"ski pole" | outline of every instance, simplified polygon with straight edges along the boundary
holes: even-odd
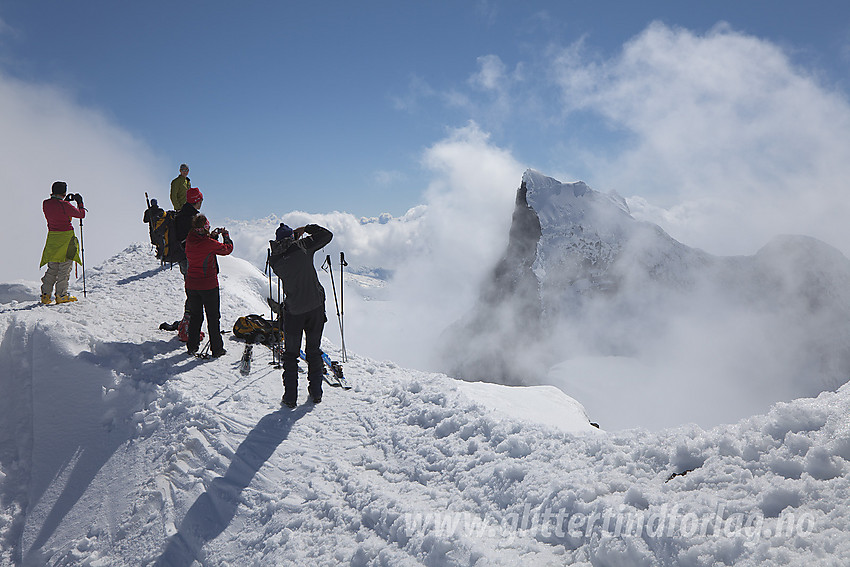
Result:
[[[330,276],[333,292],[337,316],[340,327],[341,339],[342,337],[342,322],[340,314],[340,310],[336,292],[332,268],[331,256],[327,254],[325,262],[322,266],[323,270],[326,265],[327,267],[327,271]]]
[[[149,197],[147,192],[145,190],[145,195],[147,207],[146,215],[148,219],[149,233],[151,236],[151,248],[154,248],[152,231],[153,227],[152,225],[153,221],[150,214],[151,205]]]
[[[81,218],[79,219],[80,227],[80,245],[81,251],[82,269],[83,291],[84,298],[87,296],[85,274],[85,259],[84,252],[83,229],[83,219]]]
[[[272,281],[270,263],[270,256],[271,252],[269,248],[267,251],[267,262],[265,268],[268,276],[269,286],[269,298],[272,299]],[[271,305],[271,303],[269,303],[271,318],[272,322],[276,321],[275,320],[274,315],[274,310]]]
[[[267,249],[267,260],[265,270],[267,274],[269,286],[268,304],[270,309],[270,315],[273,326],[275,322],[274,311],[271,301],[272,299],[272,281],[270,263],[271,248]],[[277,366],[277,363],[274,343],[270,346],[272,353],[272,360],[269,364]]]
[[[279,275],[277,277],[277,294],[278,324],[277,326],[279,330],[281,339],[276,347],[277,355],[277,364],[276,368],[282,368],[282,362],[283,351],[285,347],[285,323],[283,307],[283,302],[282,281]]]
[[[273,270],[270,263],[271,249],[269,248],[267,252],[267,256],[266,271],[268,276],[269,286],[269,300],[268,302],[270,309],[272,325],[280,331],[282,338],[282,315],[278,312],[277,320],[275,317],[275,309],[273,305],[273,297],[272,274]],[[269,364],[273,365],[276,368],[281,368],[282,360],[282,356],[280,350],[280,340],[271,344],[272,360]],[[278,276],[278,307],[280,299],[280,279]]]
[[[348,265],[344,257],[344,252],[340,251],[340,327],[341,339],[342,361],[347,363],[347,357],[344,338],[344,288],[343,267]]]

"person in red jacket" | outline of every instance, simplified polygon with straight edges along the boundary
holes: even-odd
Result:
[[[233,244],[226,229],[218,228],[211,232],[209,223],[205,215],[199,214],[192,219],[192,227],[186,239],[185,250],[188,264],[185,280],[185,286],[190,310],[187,349],[190,354],[196,354],[200,343],[200,332],[205,312],[212,357],[220,357],[226,353],[220,329],[220,301],[218,275],[219,269],[216,255],[229,255],[233,249]],[[223,242],[217,241],[220,234]]]
[[[43,252],[40,266],[48,265],[45,275],[42,277],[41,296],[41,303],[51,304],[51,295],[55,287],[56,303],[66,303],[78,300],[68,293],[70,274],[74,262],[82,263],[79,254],[80,247],[73,230],[72,218],[86,218],[81,195],[71,194],[66,199],[67,185],[64,181],[57,181],[52,185],[50,198],[43,201],[43,211],[48,227],[48,235]],[[70,200],[75,200],[78,206],[71,205]]]

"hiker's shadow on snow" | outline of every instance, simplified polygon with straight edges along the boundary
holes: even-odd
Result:
[[[26,304],[22,306],[17,306],[21,304],[13,306],[8,306],[4,305],[0,307],[0,314],[4,311],[26,311],[33,310],[40,307],[44,307],[37,299],[35,302],[30,304]]]
[[[137,383],[164,384],[175,375],[186,372],[205,362],[186,353],[185,344],[178,341],[174,335],[166,339],[146,341],[142,343],[122,342],[103,342],[93,345],[91,352],[81,352],[79,358],[88,362],[126,376]]]
[[[294,410],[281,409],[264,416],[257,424],[238,447],[224,476],[213,479],[204,493],[199,496],[187,512],[176,533],[170,537],[162,554],[156,561],[155,565],[174,567],[189,566],[198,558],[203,545],[220,535],[232,521],[241,500],[241,494],[264,464],[287,437],[294,423],[313,409],[311,405],[303,405]]]
[[[75,506],[87,499],[85,506],[100,505],[100,496],[87,491],[95,477],[119,478],[121,474],[121,459],[113,460],[113,456],[121,446],[156,430],[144,424],[145,406],[158,395],[152,384],[162,384],[179,372],[184,372],[204,362],[186,354],[185,348],[173,336],[166,340],[152,340],[140,344],[125,342],[102,342],[91,345],[91,350],[71,356],[44,331],[36,329],[28,340],[28,372],[31,377],[29,435],[32,439],[32,471],[29,496],[31,504],[16,553],[22,556],[24,564],[42,564],[41,551]],[[262,438],[275,443],[269,453],[284,439],[292,423],[284,423],[283,429],[273,427],[272,419],[267,415],[249,436],[252,442],[240,452],[225,480],[239,480],[237,462],[253,464],[253,457],[244,452],[257,450]],[[36,377],[60,375],[62,379],[42,379]],[[304,413],[291,411],[291,419]]]
[[[117,281],[117,285],[123,285],[151,277],[164,270],[169,269],[165,266],[160,266],[158,267]]]
[[[29,495],[31,506],[23,532],[20,550],[24,564],[41,564],[40,552],[81,499],[85,506],[100,506],[104,500],[102,496],[88,490],[96,476],[120,478],[122,458],[112,459],[119,448],[146,433],[143,410],[156,394],[154,390],[128,378],[142,362],[143,356],[138,352],[151,352],[166,348],[157,341],[137,345],[126,343],[100,343],[92,347],[94,352],[83,351],[75,356],[71,355],[46,332],[36,328],[30,338],[31,359],[31,400],[32,472]]]

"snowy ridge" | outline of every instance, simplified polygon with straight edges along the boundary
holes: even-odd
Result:
[[[146,246],[136,244],[87,274],[88,297],[73,305],[37,307],[35,283],[26,302],[16,298],[0,305],[0,552],[0,563],[33,565],[200,564],[223,565],[618,565],[809,564],[813,556],[838,563],[850,558],[847,462],[850,458],[849,388],[779,405],[766,414],[707,431],[691,425],[651,434],[641,430],[607,434],[588,425],[581,405],[567,399],[553,407],[514,393],[496,385],[463,385],[444,375],[413,371],[351,354],[345,370],[355,387],[350,393],[328,388],[321,406],[304,403],[294,410],[279,411],[280,371],[268,366],[269,352],[256,348],[252,374],[238,375],[239,344],[226,339],[227,356],[210,362],[189,358],[173,334],[156,329],[182,310],[179,272],[160,269]],[[260,272],[239,258],[221,259],[223,329],[243,313],[263,311],[267,282]],[[489,389],[470,398],[468,386]],[[552,402],[559,398],[544,388],[540,393]],[[336,358],[336,347],[326,342],[325,349]]]

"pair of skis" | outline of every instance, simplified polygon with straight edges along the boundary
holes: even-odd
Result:
[[[337,361],[333,361],[326,353],[322,352],[322,358],[325,365],[324,370],[324,380],[330,385],[336,387],[340,387],[345,390],[351,389],[351,386],[344,375],[341,363]]]
[[[344,374],[342,366],[338,361],[334,361],[323,351],[322,358],[324,364],[323,373],[324,380],[330,385],[334,387],[339,387],[345,390],[352,389]],[[243,375],[248,375],[251,369],[252,349],[254,344],[246,343],[239,366],[239,372]],[[306,362],[306,355],[302,349],[299,356]]]
[[[251,369],[251,364],[253,343],[246,343],[243,352],[239,365],[239,371],[241,375],[246,376],[250,373]]]
[[[344,375],[341,363],[337,361],[333,361],[326,353],[322,352],[322,359],[324,364],[323,373],[323,377],[326,383],[333,387],[339,387],[345,390],[351,389],[351,385]],[[304,351],[300,349],[300,358],[306,362],[306,355]]]

